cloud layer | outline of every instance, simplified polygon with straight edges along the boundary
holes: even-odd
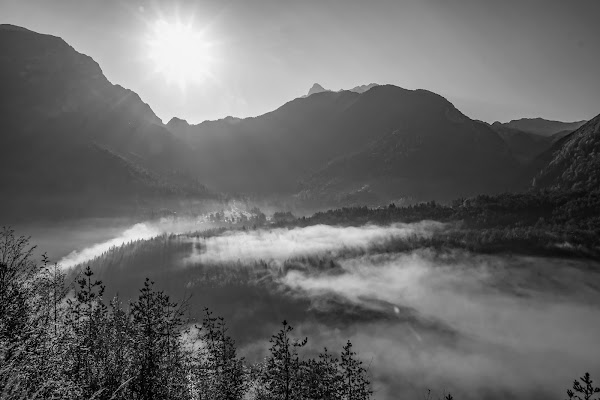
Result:
[[[367,249],[371,246],[381,244],[392,239],[402,239],[412,236],[431,236],[434,231],[443,229],[444,225],[440,223],[431,221],[425,221],[414,224],[394,224],[387,226],[368,225],[360,227],[344,227],[324,225],[318,225],[291,229],[281,228],[265,230],[245,231],[231,231],[219,236],[212,237],[202,241],[201,249],[194,252],[186,261],[190,263],[251,261],[260,260],[281,262],[294,257],[321,254],[325,253],[335,255],[347,249]]]
[[[480,255],[458,250],[437,251],[426,249],[405,253],[379,252],[390,239],[400,240],[413,236],[428,236],[445,225],[429,222],[422,223],[355,227],[315,226],[300,228],[233,232],[201,241],[202,245],[187,259],[188,263],[250,262],[264,260],[279,264],[291,258],[299,257],[294,263],[302,263],[302,256],[328,254],[340,268],[333,274],[306,268],[292,269],[278,279],[280,284],[290,289],[299,297],[311,299],[314,307],[336,316],[327,324],[306,323],[297,327],[299,333],[308,335],[315,350],[325,345],[332,349],[350,337],[370,366],[378,399],[421,396],[426,387],[439,390],[451,390],[465,399],[496,398],[560,398],[573,379],[587,370],[600,376],[600,270],[600,265],[588,261],[502,255]],[[383,317],[353,318],[351,312],[357,309]],[[362,249],[361,256],[349,249]],[[346,320],[339,316],[349,309]]]
[[[182,256],[188,269],[203,264],[222,264],[235,269],[238,261],[246,265],[261,260],[277,266],[290,259],[300,266],[305,256],[324,255],[335,260],[336,269],[329,271],[317,270],[309,265],[273,274],[273,279],[286,290],[271,295],[274,302],[292,294],[320,311],[320,319],[303,318],[296,326],[296,334],[309,336],[309,346],[318,351],[324,346],[337,351],[346,339],[351,339],[364,361],[368,363],[377,399],[422,398],[427,387],[438,391],[449,390],[460,400],[490,398],[560,399],[574,378],[586,371],[600,377],[600,264],[589,261],[503,255],[480,255],[457,250],[438,251],[426,249],[402,253],[392,252],[389,240],[400,241],[414,236],[427,237],[446,228],[443,224],[425,221],[420,223],[354,227],[323,226],[233,231],[209,238],[177,238],[192,243]],[[164,220],[160,223],[137,224],[112,240],[97,244],[63,259],[63,266],[75,265],[122,243],[169,233],[177,233],[200,229],[195,221]],[[223,308],[240,306],[228,296],[246,296],[240,314],[253,310],[252,324],[274,325],[272,307],[246,294],[233,292],[218,298]],[[242,353],[262,357],[265,351],[264,341],[245,344]],[[257,291],[271,289],[255,287]]]
[[[99,256],[108,250],[112,247],[120,246],[133,241],[150,239],[163,234],[176,234],[210,228],[211,224],[203,220],[199,219],[162,218],[156,221],[151,221],[138,223],[122,231],[122,233],[112,239],[93,244],[80,250],[74,250],[66,256],[59,260],[58,264],[63,268],[70,268]]]
[[[581,262],[536,258],[481,256],[460,252],[440,254],[425,250],[409,254],[373,255],[339,261],[345,273],[330,276],[291,271],[281,280],[284,284],[312,298],[341,297],[347,304],[396,315],[397,319],[367,323],[358,323],[344,333],[352,337],[367,359],[372,359],[374,378],[381,391],[379,398],[396,398],[398,390],[407,390],[412,382],[439,389],[451,389],[460,393],[463,398],[481,398],[505,393],[520,398],[550,395],[558,399],[575,377],[588,370],[600,373],[600,274]],[[401,385],[393,383],[400,378],[408,380]]]

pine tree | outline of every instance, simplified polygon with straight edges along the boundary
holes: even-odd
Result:
[[[35,246],[30,246],[28,237],[15,237],[13,230],[4,227],[0,233],[0,341],[7,346],[16,345],[26,340],[33,327],[30,320],[34,315],[33,288],[31,284],[40,268],[31,259]],[[9,351],[4,356],[9,356],[13,353]]]
[[[356,354],[352,349],[352,344],[349,340],[344,347],[341,356],[340,364],[342,380],[342,399],[347,400],[360,400],[371,399],[372,391],[370,388],[370,383],[367,377],[367,371],[362,365],[362,361],[355,358]]]
[[[44,319],[43,324],[51,326],[51,332],[54,338],[58,337],[59,326],[63,311],[62,303],[68,292],[65,282],[65,274],[59,268],[57,262],[49,267],[49,260],[45,252],[42,256],[42,270],[37,281],[38,302],[43,309],[41,313]]]
[[[181,328],[184,324],[182,308],[178,308],[177,303],[172,303],[167,295],[160,291],[154,291],[153,283],[147,278],[137,301],[131,305],[131,310],[135,332],[133,340],[134,366],[135,370],[131,385],[134,396],[145,400],[161,399],[183,399],[188,395],[186,355],[181,344]]]
[[[202,325],[199,329],[199,339],[202,346],[196,357],[195,369],[198,382],[199,397],[219,400],[234,400],[243,398],[246,388],[246,383],[243,359],[237,357],[235,342],[227,333],[227,328],[223,317],[213,317],[209,310],[205,308],[205,314]]]
[[[267,392],[271,398],[285,400],[294,400],[303,398],[303,371],[301,362],[298,354],[298,350],[307,344],[307,338],[301,341],[296,340],[290,337],[293,328],[284,319],[282,329],[270,339],[270,355],[267,359],[262,379]]]
[[[114,298],[110,303],[108,316],[102,330],[101,334],[104,339],[104,351],[101,369],[103,391],[98,398],[115,399],[126,399],[127,397],[129,384],[132,379],[133,369],[133,350],[131,345],[134,331],[131,317],[122,307],[122,305],[118,298]]]
[[[102,333],[107,317],[107,308],[102,299],[104,288],[101,281],[93,279],[93,273],[89,265],[76,281],[78,287],[75,292],[75,299],[67,299],[67,311],[66,324],[69,328],[71,335],[69,355],[71,359],[69,377],[81,387],[85,395],[92,396],[102,389],[102,378],[99,370],[106,348]]]
[[[318,380],[319,387],[318,398],[325,400],[336,400],[341,399],[341,387],[343,378],[340,373],[340,361],[329,352],[325,347],[323,352],[319,354],[319,359],[317,366],[316,376]]]
[[[600,395],[596,397],[593,397],[598,393],[600,393],[600,387],[595,387],[589,373],[586,372],[583,377],[580,377],[580,380],[575,380],[573,384],[572,390],[567,390],[567,393],[569,400],[596,400],[600,399]]]

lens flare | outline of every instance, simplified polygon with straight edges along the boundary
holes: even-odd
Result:
[[[191,23],[185,24],[178,21],[173,23],[162,20],[158,20],[152,25],[151,34],[148,40],[148,55],[154,66],[156,72],[163,74],[168,82],[173,82],[177,84],[183,89],[189,84],[202,82],[210,76],[210,69],[213,62],[211,51],[212,45],[204,36],[202,32],[195,29]]]

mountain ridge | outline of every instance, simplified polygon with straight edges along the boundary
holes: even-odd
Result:
[[[512,120],[506,123],[502,123],[498,121],[494,122],[491,126],[500,125],[510,128],[519,130],[525,132],[543,136],[551,136],[563,132],[570,132],[578,128],[587,122],[586,120],[567,122],[552,120],[537,117],[535,118],[521,118]]]
[[[236,146],[250,151],[246,162],[229,170],[227,163],[221,163],[219,168],[221,183],[230,175],[249,183],[256,176],[264,177],[270,186],[262,187],[275,192],[279,190],[289,193],[306,190],[305,185],[313,175],[337,158],[363,151],[394,132],[403,132],[404,136],[418,131],[418,139],[431,143],[443,141],[446,148],[452,140],[444,139],[444,132],[450,132],[454,135],[474,138],[476,146],[491,146],[505,160],[501,163],[512,164],[509,152],[504,142],[497,133],[485,124],[471,120],[459,111],[444,97],[423,89],[409,90],[390,85],[378,85],[360,93],[345,91],[337,92],[325,91],[292,100],[279,108],[258,117],[242,119],[233,124],[222,121],[206,122],[196,125],[183,125],[184,129],[174,133],[178,136],[190,138],[201,158],[207,160],[225,152],[229,149],[230,160],[243,160],[244,156],[236,153]],[[437,151],[429,144],[426,151],[430,153]],[[491,160],[497,158],[486,153]],[[220,189],[228,192],[232,187]],[[465,146],[462,151],[472,151]],[[238,141],[246,141],[240,147]],[[480,163],[488,162],[482,157]],[[462,155],[459,159],[469,158]],[[459,132],[463,127],[466,132]],[[234,187],[236,182],[229,182]],[[170,126],[176,126],[175,121]]]
[[[547,150],[565,143],[565,131],[553,131],[578,124],[530,118],[527,123],[542,126],[549,135],[540,135],[499,123],[489,124],[470,119],[443,96],[424,89],[409,90],[392,85],[369,84],[335,92],[315,84],[313,94],[294,99],[263,115],[246,118],[227,117],[194,125],[175,116],[165,125],[136,93],[108,81],[96,61],[77,51],[60,38],[4,25],[0,30],[0,81],[4,89],[0,95],[0,112],[7,116],[0,123],[5,134],[0,139],[0,176],[8,189],[29,196],[41,193],[39,188],[53,187],[53,194],[70,196],[78,191],[99,193],[109,191],[125,198],[137,198],[139,194],[207,196],[208,187],[226,193],[293,196],[302,200],[381,203],[397,198],[444,199],[513,189],[511,179],[524,168],[538,171],[546,166]],[[55,177],[80,183],[47,185]],[[109,171],[116,176],[101,176],[102,171]]]

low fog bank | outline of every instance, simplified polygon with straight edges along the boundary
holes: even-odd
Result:
[[[418,223],[408,224],[398,223],[386,226],[368,225],[360,227],[344,227],[324,225],[317,225],[299,228],[287,228],[263,229],[251,231],[231,231],[218,236],[208,238],[202,241],[203,246],[199,249],[195,247],[192,255],[185,261],[189,264],[204,263],[251,262],[258,260],[281,262],[294,257],[309,256],[321,254],[327,254],[334,257],[348,249],[360,249],[367,250],[370,246],[381,245],[390,240],[401,240],[412,236],[429,237],[436,231],[443,229],[445,225],[434,221],[423,221]]]
[[[140,222],[119,231],[112,238],[88,245],[79,250],[74,250],[67,255],[61,258],[57,263],[63,268],[70,268],[85,262],[99,256],[114,247],[120,246],[133,241],[150,239],[165,234],[178,234],[185,233],[201,229],[209,229],[216,226],[204,219],[196,218],[171,218],[163,218],[153,221]]]
[[[595,376],[600,376],[600,270],[598,264],[591,267],[582,262],[540,258],[481,256],[459,251],[438,254],[427,249],[406,254],[369,255],[355,259],[339,260],[344,273],[332,276],[290,271],[282,278],[281,283],[314,300],[315,307],[328,307],[327,298],[343,299],[347,305],[392,314],[396,317],[369,323],[359,323],[341,329],[327,329],[337,337],[348,336],[357,346],[365,360],[370,363],[378,399],[388,399],[416,395],[426,388],[450,390],[462,398],[493,398],[505,396],[524,398],[559,398],[575,377],[588,370]],[[340,341],[322,337],[313,342],[314,347],[332,344]],[[306,331],[320,331],[324,327],[304,327]]]
[[[408,224],[399,223],[386,226],[367,225],[360,227],[340,227],[324,225],[318,225],[301,228],[282,228],[247,230],[230,230],[221,235],[203,239],[190,238],[190,242],[201,243],[202,251],[195,246],[193,252],[184,262],[189,265],[195,263],[244,261],[265,260],[280,262],[293,257],[326,253],[334,254],[348,248],[355,249],[366,249],[370,246],[384,243],[389,240],[406,238],[410,236],[430,237],[434,232],[443,229],[445,225],[434,221],[423,221],[418,223]],[[85,245],[81,249],[72,251],[57,262],[63,268],[71,268],[101,255],[111,248],[120,246],[133,241],[150,239],[165,234],[182,234],[210,229],[221,225],[209,221],[205,216],[198,218],[163,218],[153,221],[140,222],[128,227],[117,230],[113,229],[113,237],[99,242]]]
[[[134,213],[119,217],[99,217],[50,219],[50,220],[39,219],[10,225],[19,234],[31,236],[31,241],[37,245],[37,257],[46,252],[51,260],[55,260],[64,268],[70,268],[99,256],[112,247],[123,245],[132,241],[149,239],[165,234],[179,234],[225,226],[234,226],[233,220],[245,217],[247,224],[256,209],[253,202],[232,199],[227,201],[182,201],[162,203],[162,207],[147,208],[143,213]],[[219,212],[222,220],[218,221],[213,218]]]
[[[148,245],[131,280],[138,284],[153,270],[168,282],[170,290],[198,289],[190,307],[199,309],[212,303],[235,324],[231,331],[246,338],[236,338],[248,360],[258,361],[266,354],[268,333],[276,330],[275,324],[285,317],[295,326],[297,335],[309,337],[309,352],[321,350],[323,346],[336,351],[349,338],[369,368],[377,399],[421,398],[429,387],[441,396],[443,390],[451,391],[458,399],[562,399],[566,388],[585,371],[600,377],[600,264],[591,261],[508,255],[483,255],[455,249],[437,250],[429,248],[396,253],[394,243],[415,237],[429,237],[438,231],[452,228],[440,223],[423,220],[419,223],[378,226],[345,227],[321,225],[305,227],[229,231],[217,236],[183,236]],[[73,265],[123,242],[170,233],[194,231],[207,227],[197,221],[170,220],[135,225],[113,238],[65,258],[62,265]],[[263,271],[276,285],[264,285],[251,277],[265,275],[240,273],[233,286],[220,286],[211,281],[202,286],[210,268],[223,272],[223,277],[243,269],[252,270],[259,259],[277,267],[291,260],[302,268],[274,268],[271,274]],[[113,256],[116,275],[109,280],[123,281],[127,269],[135,260],[135,253],[125,257]],[[308,258],[314,257],[335,265],[331,268],[316,268]],[[168,252],[173,258],[157,257]]]
[[[378,399],[390,399],[405,396],[421,396],[426,387],[438,390],[450,390],[464,398],[560,398],[575,377],[587,370],[600,377],[600,264],[591,261],[507,255],[481,255],[459,250],[422,249],[405,253],[375,252],[385,248],[385,241],[403,240],[413,235],[427,237],[446,226],[435,222],[425,221],[420,223],[383,226],[342,227],[319,225],[302,228],[231,232],[204,240],[200,250],[196,248],[186,260],[188,264],[241,262],[248,263],[258,260],[270,260],[279,263],[291,259],[301,263],[301,256],[325,254],[335,260],[337,267],[334,273],[307,268],[289,270],[277,280],[299,297],[310,299],[313,308],[332,315],[331,324],[312,324],[304,321],[297,327],[299,335],[309,335],[311,349],[336,346],[348,337],[353,341],[370,367]],[[383,317],[340,321],[335,316],[341,308],[364,310]],[[357,258],[348,249],[363,248],[367,253]],[[252,353],[258,350],[249,346],[245,351]]]
[[[93,244],[108,241],[122,234],[123,231],[134,225],[137,221],[132,218],[84,218],[75,220],[53,221],[37,221],[33,223],[25,223],[10,225],[17,235],[30,236],[30,242],[36,245],[36,250],[34,254],[39,259],[45,252],[52,260],[59,260],[69,254],[75,249],[83,249]]]

